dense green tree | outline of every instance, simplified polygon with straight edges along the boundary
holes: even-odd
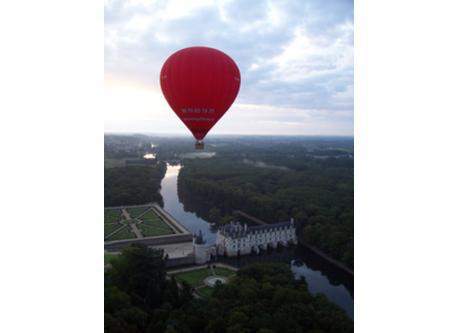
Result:
[[[178,309],[192,300],[192,294],[189,286],[184,286],[181,290],[174,279],[168,279],[165,270],[165,261],[163,251],[150,249],[143,245],[134,245],[124,249],[121,255],[111,261],[111,267],[107,268],[105,279],[105,308],[106,320],[105,331],[110,332],[145,332],[150,326],[155,324],[162,329],[161,322],[165,323],[168,318],[169,309]],[[161,309],[166,309],[165,314],[161,318]]]
[[[162,203],[162,198],[159,193],[160,185],[162,179],[166,171],[166,167],[164,163],[160,163],[152,166],[129,166],[105,169],[104,196],[105,206],[113,206],[128,205],[143,204],[153,202],[157,202]]]
[[[209,221],[212,223],[217,223],[219,222],[221,218],[221,214],[220,209],[214,207],[210,209],[209,214]]]
[[[165,272],[165,263],[162,251],[153,250],[143,246],[132,246],[123,250],[122,254],[113,261],[112,267],[107,269],[105,280],[105,332],[128,333],[146,332],[217,333],[243,332],[250,333],[286,333],[305,332],[340,333],[353,332],[353,323],[340,308],[330,302],[322,295],[313,296],[308,292],[306,283],[295,280],[287,264],[253,264],[240,269],[235,277],[228,284],[218,286],[208,298],[194,299],[190,292],[190,287],[185,284],[179,287],[174,278],[168,278]]]
[[[276,139],[256,138],[231,140],[215,146],[216,156],[205,160],[189,159],[182,156],[193,146],[192,140],[154,138],[160,146],[156,148],[158,161],[184,159],[185,168],[179,173],[178,186],[181,193],[188,193],[190,199],[204,203],[208,207],[204,214],[211,222],[226,223],[234,218],[233,210],[241,210],[271,223],[294,217],[298,223],[301,239],[349,265],[353,266],[353,177],[352,140],[334,138],[320,139],[288,138]],[[125,249],[105,273],[105,332],[122,333],[126,332],[211,333],[243,332],[264,333],[282,332],[327,333],[353,332],[353,323],[342,310],[321,295],[311,295],[304,280],[296,281],[287,265],[273,264],[256,264],[242,268],[228,284],[217,286],[208,298],[193,298],[193,289],[185,283],[180,285],[166,274],[164,253],[139,246],[134,246]],[[165,162],[160,162],[154,166],[130,166],[105,170],[105,205],[109,206],[147,203],[153,201],[162,202],[159,194],[160,182],[165,172]],[[113,137],[106,147],[106,156],[114,158],[136,157],[151,146],[151,138],[139,136]]]
[[[289,267],[284,264],[254,264],[240,269],[233,281],[216,289],[206,302],[192,303],[186,309],[186,318],[201,316],[201,328],[196,328],[193,332],[268,332],[308,332],[314,330],[325,332],[353,332],[353,323],[341,309],[328,301],[322,295],[312,296],[308,291],[306,285],[299,281],[295,281]]]
[[[300,237],[306,242],[317,247],[336,259],[344,262],[348,267],[353,267],[353,160],[347,157],[337,158],[314,159],[306,155],[302,157],[290,157],[303,154],[300,150],[289,147],[287,152],[279,151],[275,149],[259,151],[254,149],[246,150],[246,155],[250,155],[250,160],[244,158],[242,153],[234,152],[226,152],[208,160],[184,160],[185,166],[179,174],[179,189],[196,207],[201,202],[214,207],[200,214],[211,221],[223,224],[233,219],[233,210],[240,210],[271,223],[287,220],[292,217],[297,221]],[[330,150],[330,155],[345,155],[340,149],[338,154]],[[217,211],[222,218],[217,219]],[[319,152],[320,157],[325,156]]]

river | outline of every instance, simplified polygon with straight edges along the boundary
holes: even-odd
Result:
[[[345,310],[348,315],[353,319],[353,278],[347,274],[305,248],[298,246],[296,249],[257,256],[248,256],[237,259],[227,259],[232,265],[241,266],[251,262],[268,261],[280,261],[289,263],[290,267],[296,278],[304,277],[312,294],[323,293],[333,302]],[[216,237],[216,230],[205,220],[197,216],[190,207],[185,207],[179,197],[178,192],[177,180],[182,165],[172,165],[168,164],[166,173],[161,183],[161,188],[160,192],[162,196],[164,204],[164,209],[177,219],[181,223],[191,232],[195,234],[202,230],[204,237],[210,244],[215,243]]]

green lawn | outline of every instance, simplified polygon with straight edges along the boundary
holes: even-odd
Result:
[[[104,256],[104,263],[105,265],[111,263],[111,261],[117,257],[119,255],[105,253]]]
[[[104,223],[112,223],[120,221],[122,218],[120,209],[105,209],[104,212]]]
[[[235,275],[236,273],[236,272],[227,268],[221,267],[215,267],[214,270],[216,275],[223,276],[228,276]]]
[[[195,291],[199,294],[199,295],[203,297],[207,297],[211,295],[213,292],[214,288],[213,288],[206,286],[201,288],[200,288]]]
[[[209,276],[213,276],[211,269],[207,268],[203,268],[195,270],[174,274],[175,277],[178,282],[186,282],[194,288],[204,285],[204,279]],[[222,267],[215,267],[214,270],[216,275],[223,276],[227,277],[236,274],[236,272],[232,270]],[[213,287],[205,286],[200,288],[196,289],[196,293],[203,297],[207,297],[210,296],[214,289]]]
[[[119,228],[124,224],[128,224],[135,223],[145,237],[150,237],[173,234],[176,232],[154,212],[151,208],[151,206],[134,207],[125,208],[131,217],[131,220],[123,220],[122,224],[119,223],[123,218],[121,209],[105,209],[105,223],[104,236],[106,237]],[[130,228],[124,228],[105,240],[114,240],[129,239],[136,238],[134,234],[130,232]]]
[[[174,233],[172,229],[165,225],[166,226],[155,226],[143,223],[139,224],[138,223],[138,228],[142,231],[143,236],[148,237],[149,237],[172,234]]]
[[[190,285],[193,287],[196,287],[204,284],[204,279],[209,276],[213,276],[210,270],[211,269],[206,268],[195,270],[180,273],[176,274],[175,277],[179,282],[185,281]]]
[[[105,237],[117,229],[121,227],[122,227],[122,225],[117,223],[113,223],[115,224],[104,224],[104,235]]]
[[[111,240],[116,240],[131,239],[136,238],[134,234],[130,232],[130,227],[126,226],[128,227],[125,227],[111,236],[108,240],[113,241]]]
[[[147,212],[139,218],[144,222],[137,225],[141,229],[144,236],[147,237],[163,235],[175,233],[173,229],[168,226],[164,221],[151,210]]]
[[[125,220],[121,223],[126,224],[137,224],[141,221],[138,219],[128,219],[130,220]]]
[[[137,217],[147,210],[150,209],[150,206],[146,206],[144,207],[138,207],[128,208],[126,209],[129,214],[131,218],[135,218]]]
[[[162,219],[152,210],[151,210],[142,215],[141,218],[142,220],[150,222],[162,222]]]

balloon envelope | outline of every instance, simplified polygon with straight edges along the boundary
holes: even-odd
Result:
[[[235,62],[226,54],[216,49],[205,47],[191,47],[177,51],[168,58],[162,68],[160,75],[160,82],[162,91],[171,108],[189,129],[197,140],[202,140],[209,131],[231,106],[238,93],[240,85],[240,72]]]

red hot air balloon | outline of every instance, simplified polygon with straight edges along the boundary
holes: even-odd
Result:
[[[171,55],[163,65],[160,75],[160,82],[162,91],[171,108],[193,134],[197,141],[196,148],[203,148],[203,139],[210,130],[226,112],[234,101],[238,93],[240,85],[240,72],[235,62],[227,55],[219,50],[207,47],[190,47],[178,51]]]

